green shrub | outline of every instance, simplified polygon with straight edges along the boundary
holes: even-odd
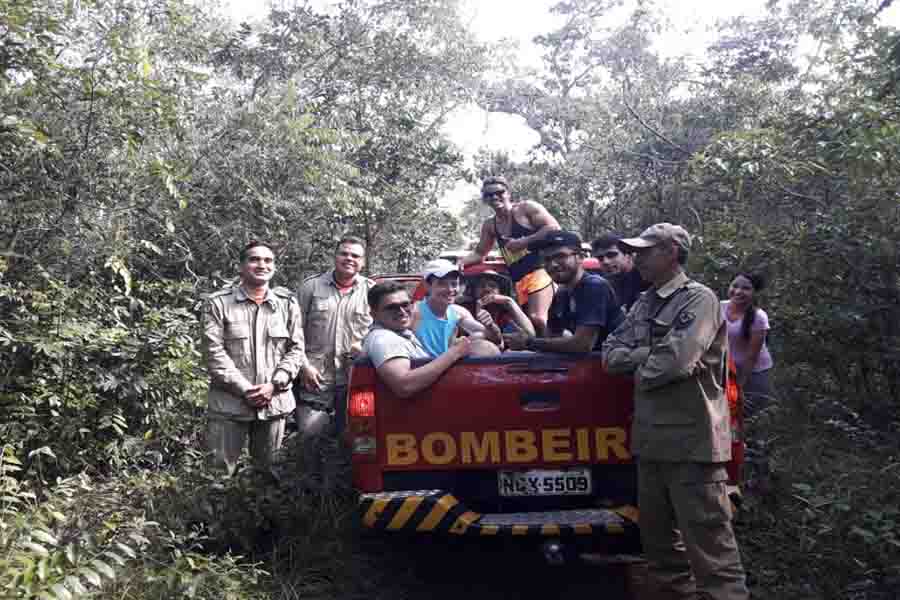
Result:
[[[134,281],[126,294],[98,278],[73,288],[47,276],[29,286],[0,281],[0,324],[0,363],[9,366],[0,393],[0,438],[12,445],[23,464],[22,476],[52,479],[86,470],[94,472],[120,468],[130,463],[136,441],[152,442],[167,462],[184,443],[185,425],[195,426],[189,416],[200,414],[205,380],[199,365],[197,320],[190,309],[193,293],[186,284],[141,284]],[[37,465],[28,457],[35,448],[49,447],[57,459],[43,462],[40,475],[33,472]]]
[[[219,554],[208,550],[209,538],[201,527],[189,520],[176,517],[184,506],[198,500],[205,490],[193,488],[196,473],[190,468],[171,474],[142,470],[130,476],[124,473],[105,481],[96,481],[83,474],[58,482],[41,502],[13,475],[19,472],[20,463],[6,446],[0,465],[0,585],[4,597],[23,598],[128,598],[152,599],[179,598],[238,599],[261,597],[261,582],[266,573],[260,567],[226,551]],[[187,500],[174,503],[175,496]]]
[[[749,467],[750,480],[738,524],[739,537],[756,596],[777,599],[803,597],[842,598],[888,598],[900,572],[900,466],[897,461],[895,431],[876,429],[834,397],[785,384],[781,403],[771,407],[748,425],[747,437],[764,465],[761,470],[759,461]],[[864,582],[874,594],[853,596],[852,590]]]

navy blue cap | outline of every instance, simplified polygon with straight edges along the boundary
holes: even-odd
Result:
[[[556,246],[569,247],[580,251],[582,248],[582,241],[579,235],[574,232],[562,230],[548,232],[544,237],[529,244],[529,250],[540,250]]]

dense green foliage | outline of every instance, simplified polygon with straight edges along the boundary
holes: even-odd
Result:
[[[900,123],[898,32],[878,24],[877,16],[884,3],[816,0],[770,3],[770,14],[757,21],[738,19],[721,25],[718,40],[709,47],[705,62],[693,66],[685,57],[662,55],[653,47],[661,16],[640,2],[625,25],[609,29],[603,17],[618,3],[586,0],[558,4],[557,11],[565,18],[561,28],[535,40],[546,49],[543,70],[486,88],[485,102],[494,108],[522,115],[542,136],[528,164],[510,165],[504,157],[482,156],[481,171],[501,169],[512,173],[520,194],[542,201],[568,226],[580,230],[589,240],[606,231],[633,232],[661,219],[685,224],[698,238],[692,269],[722,294],[738,269],[765,271],[772,283],[763,303],[773,313],[782,361],[806,365],[859,410],[896,415],[899,406],[900,324],[900,199],[898,195]],[[812,40],[819,45],[815,56],[800,55],[801,42]]]
[[[198,349],[197,303],[202,294],[232,282],[238,248],[250,238],[268,238],[279,246],[277,283],[290,286],[327,265],[335,242],[344,232],[360,235],[369,245],[369,271],[408,270],[472,234],[479,217],[476,198],[458,219],[437,204],[455,180],[497,171],[511,176],[517,195],[542,201],[561,221],[591,238],[609,229],[629,233],[658,220],[681,222],[698,235],[690,270],[722,293],[737,269],[764,270],[772,282],[762,301],[770,313],[784,405],[766,413],[750,432],[767,450],[754,466],[743,533],[755,584],[775,598],[810,592],[837,599],[899,577],[896,446],[900,403],[900,34],[878,22],[884,0],[788,0],[769,2],[766,17],[721,23],[715,40],[700,59],[660,51],[664,17],[650,1],[625,3],[630,17],[615,27],[623,2],[574,0],[556,6],[562,25],[536,38],[544,59],[539,67],[516,65],[503,47],[481,44],[464,26],[455,0],[349,0],[323,12],[303,4],[271,10],[263,22],[233,26],[209,3],[180,0],[0,0],[0,597],[214,598],[393,597],[382,547],[368,553],[354,526],[352,494],[339,479],[327,495],[306,493],[288,448],[285,481],[271,488],[245,475],[223,485],[206,472],[202,447],[205,378]],[[470,103],[522,116],[541,138],[524,164],[485,154],[471,173],[442,128],[452,110]],[[786,571],[767,558],[773,545],[795,565]],[[817,565],[799,576],[793,569],[809,556]],[[408,573],[394,574],[403,585],[423,584]]]

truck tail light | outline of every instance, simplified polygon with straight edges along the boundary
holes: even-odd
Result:
[[[370,389],[361,389],[352,391],[350,399],[350,404],[349,409],[351,417],[374,417],[375,411],[375,398],[374,391]]]
[[[349,442],[355,459],[366,457],[374,460],[377,449],[375,411],[375,393],[372,387],[359,387],[351,388],[348,403],[348,430]]]

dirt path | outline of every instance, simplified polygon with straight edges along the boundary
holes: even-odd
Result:
[[[462,543],[437,538],[414,540],[397,540],[398,544],[391,549],[391,562],[400,577],[390,582],[391,597],[428,600],[494,600],[547,599],[565,597],[569,600],[593,599],[601,597],[607,600],[628,600],[629,594],[625,568],[580,564],[553,566],[547,564],[536,548]]]

